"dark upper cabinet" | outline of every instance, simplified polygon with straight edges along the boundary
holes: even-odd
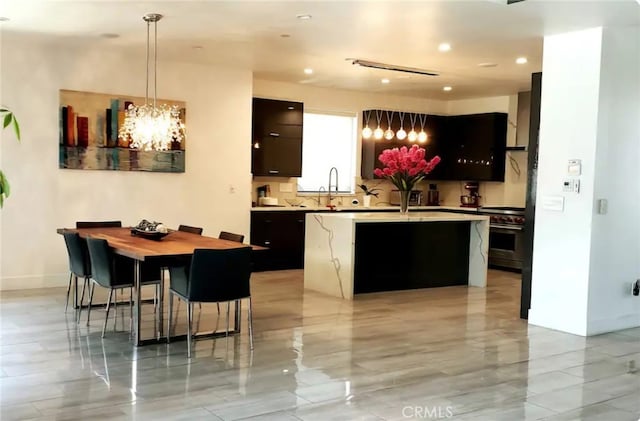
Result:
[[[426,143],[414,143],[426,149],[426,158],[430,159],[437,155],[441,158],[441,162],[425,179],[432,180],[504,181],[507,117],[506,113],[487,113],[470,115],[452,116],[426,115],[425,132],[429,135]],[[405,146],[409,147],[414,144],[406,139],[378,140],[370,139],[362,139],[362,177],[366,179],[374,178],[373,169],[383,167],[377,158],[384,149]],[[391,125],[392,130],[397,131],[400,127],[400,121],[396,116]],[[405,120],[404,129],[409,132],[407,125]],[[421,129],[417,126],[416,131]],[[415,120],[420,121],[419,117]]]
[[[252,172],[254,176],[277,176],[290,177],[301,176],[302,170],[302,135],[304,106],[301,102],[283,101],[259,98],[253,98],[252,119]]]
[[[486,113],[482,114],[449,116],[447,131],[449,153],[448,157],[449,179],[456,180],[504,181],[505,169],[506,136],[507,126],[507,113]]]

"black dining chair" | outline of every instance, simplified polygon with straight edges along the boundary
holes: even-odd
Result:
[[[244,239],[244,235],[232,233],[231,232],[221,231],[218,237],[220,239],[243,243]]]
[[[78,286],[78,278],[83,278],[83,283],[82,295],[80,299],[78,318],[81,311],[85,288],[89,281],[91,274],[91,266],[86,241],[80,237],[78,233],[73,232],[63,233],[63,235],[68,254],[70,275],[66,297],[65,313],[67,311],[73,279],[75,276],[75,287],[74,296],[77,302]]]
[[[122,221],[76,221],[76,228],[91,228],[112,227],[122,227]]]
[[[230,301],[236,301],[238,306],[241,299],[248,298],[249,305],[248,316],[250,347],[253,348],[252,306],[250,290],[251,260],[251,247],[246,247],[228,249],[195,249],[190,266],[170,267],[169,307],[167,343],[171,334],[171,321],[173,310],[173,296],[186,301],[188,326],[187,339],[188,357],[191,358],[192,327],[193,313],[191,304],[197,302],[206,302],[227,303],[227,336],[229,331],[229,305]]]
[[[86,238],[91,264],[91,279],[93,283],[90,289],[89,296],[89,302],[87,320],[87,325],[90,325],[90,315],[94,291],[96,284],[110,290],[106,306],[106,313],[102,333],[102,337],[104,337],[112,298],[114,291],[118,289],[133,288],[134,284],[134,264],[131,259],[116,255],[109,246],[107,240],[95,238]],[[155,285],[157,295],[160,281],[159,267],[147,265],[142,267],[142,273],[141,286],[151,285]],[[132,295],[130,295],[129,303],[131,310],[132,304]]]
[[[203,231],[203,228],[199,227],[195,227],[186,225],[179,225],[178,230],[179,231],[191,233],[199,235],[202,235]]]

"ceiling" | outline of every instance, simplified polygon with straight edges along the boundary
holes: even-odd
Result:
[[[147,12],[163,13],[165,17],[158,25],[160,58],[192,62],[210,63],[252,69],[256,78],[308,84],[316,86],[382,92],[439,99],[454,99],[510,94],[529,89],[530,73],[542,70],[542,36],[598,26],[640,25],[640,5],[634,0],[567,1],[553,0],[532,0],[506,5],[506,0],[376,1],[152,1],[114,0],[106,1],[3,0],[0,5],[0,15],[11,19],[1,24],[2,33],[19,32],[55,43],[123,50],[131,54],[144,54],[146,25],[141,18]],[[352,65],[346,58],[357,58],[437,71],[441,76],[433,77],[370,69]],[[439,52],[438,44],[449,42],[453,48],[448,53]],[[528,64],[516,64],[515,59],[522,56],[528,57]],[[297,19],[298,14],[312,14],[309,20]],[[478,67],[479,63],[496,63],[496,67]],[[304,75],[303,68],[313,68],[313,75]],[[453,86],[452,92],[443,92],[443,86]],[[118,38],[105,38],[103,34],[117,34]],[[380,83],[383,77],[391,80],[386,86]]]

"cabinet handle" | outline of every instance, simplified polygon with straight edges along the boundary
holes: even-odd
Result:
[[[305,221],[303,220],[297,220],[297,222],[302,223]]]
[[[271,132],[270,131],[269,136],[275,137],[279,137],[280,135],[280,134],[275,132]]]
[[[269,174],[278,174],[279,172],[279,170],[269,170],[269,172],[268,170]]]
[[[264,245],[270,245],[270,241],[264,241]]]

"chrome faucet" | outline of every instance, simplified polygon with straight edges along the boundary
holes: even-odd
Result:
[[[338,192],[338,170],[335,166],[330,169],[329,175],[328,192],[328,201],[327,205],[330,206],[332,198],[331,197],[331,187],[332,175],[335,169],[335,183],[336,195]]]
[[[323,187],[325,186],[320,186],[320,188],[318,190],[318,195],[317,202],[319,207],[321,203],[320,197],[321,197],[320,193],[323,191],[325,191],[327,190]]]

